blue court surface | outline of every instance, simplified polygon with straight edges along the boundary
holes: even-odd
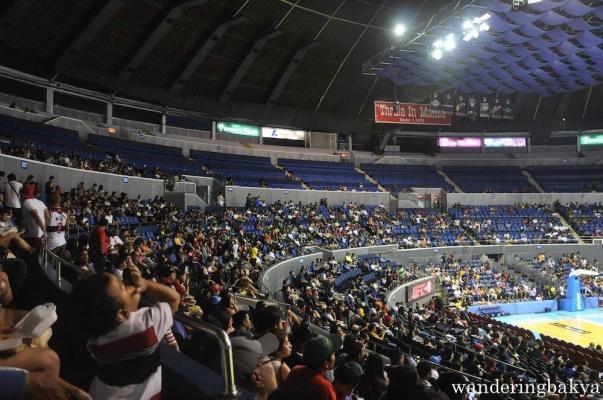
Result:
[[[542,334],[573,343],[581,345],[586,347],[591,343],[599,344],[603,345],[603,308],[597,308],[576,312],[559,311],[548,313],[526,314],[514,315],[496,318],[497,320],[531,330],[538,339]]]

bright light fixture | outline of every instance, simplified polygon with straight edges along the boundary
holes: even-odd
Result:
[[[435,60],[439,60],[442,58],[443,54],[442,50],[438,48],[437,48],[433,50],[431,54],[432,56]]]
[[[434,45],[434,47],[438,49],[443,47],[444,46],[444,42],[441,40],[439,39],[435,41],[433,45]]]
[[[463,22],[462,29],[466,31],[472,28],[473,24],[471,20],[466,20]]]
[[[481,23],[479,27],[479,31],[489,31],[490,27],[486,22],[482,22],[484,23]]]
[[[402,36],[405,34],[406,30],[406,26],[402,24],[397,24],[394,29],[394,34],[397,36]]]
[[[444,43],[444,49],[448,51],[449,51],[453,50],[456,46],[456,44],[454,34],[450,34],[446,36]]]

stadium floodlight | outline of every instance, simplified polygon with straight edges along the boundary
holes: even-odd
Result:
[[[481,32],[486,32],[490,30],[490,25],[486,21],[492,18],[491,14],[486,13],[478,17],[475,17],[471,20],[465,20],[463,24],[463,41],[467,42],[473,39],[477,39]]]
[[[439,60],[442,58],[443,54],[442,50],[438,48],[436,48],[432,51],[431,55],[435,60]]]
[[[455,38],[454,34],[450,33],[452,34],[447,35],[444,42],[444,48],[446,51],[450,51],[454,49],[456,46]]]
[[[397,24],[394,29],[394,35],[400,37],[404,35],[406,31],[406,26],[402,24]]]
[[[435,41],[433,45],[436,49],[440,49],[440,48],[444,47],[444,42],[441,40],[439,39]]]

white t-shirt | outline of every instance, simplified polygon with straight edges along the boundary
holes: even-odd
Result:
[[[110,366],[112,362],[129,359],[156,351],[160,342],[173,324],[172,311],[167,303],[159,303],[154,306],[142,308],[130,314],[129,320],[123,322],[115,329],[107,334],[89,340],[87,344],[88,351],[97,362]],[[159,398],[162,386],[161,365],[142,383],[123,386],[111,386],[103,382],[99,377],[95,377],[88,392],[94,400],[133,399],[147,400]],[[120,345],[128,342],[128,346]]]
[[[26,227],[26,231],[25,236],[32,238],[41,238],[44,233],[43,231],[36,222],[31,214],[32,211],[36,212],[41,221],[44,221],[45,217],[44,213],[47,208],[43,202],[35,198],[31,199],[23,200],[22,209],[23,219]]]
[[[13,208],[21,208],[20,193],[23,186],[20,182],[16,181],[6,182],[4,188],[4,198],[5,206]]]

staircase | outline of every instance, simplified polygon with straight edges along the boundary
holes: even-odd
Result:
[[[277,169],[280,169],[286,171],[288,179],[295,181],[300,182],[302,189],[303,189],[307,190],[312,189],[300,179],[292,172],[279,165],[276,161],[272,163]]]
[[[579,244],[585,244],[585,243],[578,234],[573,228],[565,219],[561,214],[557,213],[553,213],[552,215],[558,218],[562,224],[563,225],[568,228],[573,237],[576,238]]]
[[[367,173],[358,167],[355,167],[355,170],[359,173],[365,176],[365,179],[370,182],[378,186],[379,191],[384,192],[388,192],[388,190],[384,187],[379,184],[379,182],[374,179]]]
[[[440,168],[442,167],[436,167],[436,172],[443,177],[444,177],[445,181],[453,187],[456,193],[463,193],[463,192],[459,186]]]
[[[528,180],[531,185],[537,189],[539,193],[545,193],[545,191],[543,189],[533,176],[526,170],[523,170],[522,168],[521,172]]]

